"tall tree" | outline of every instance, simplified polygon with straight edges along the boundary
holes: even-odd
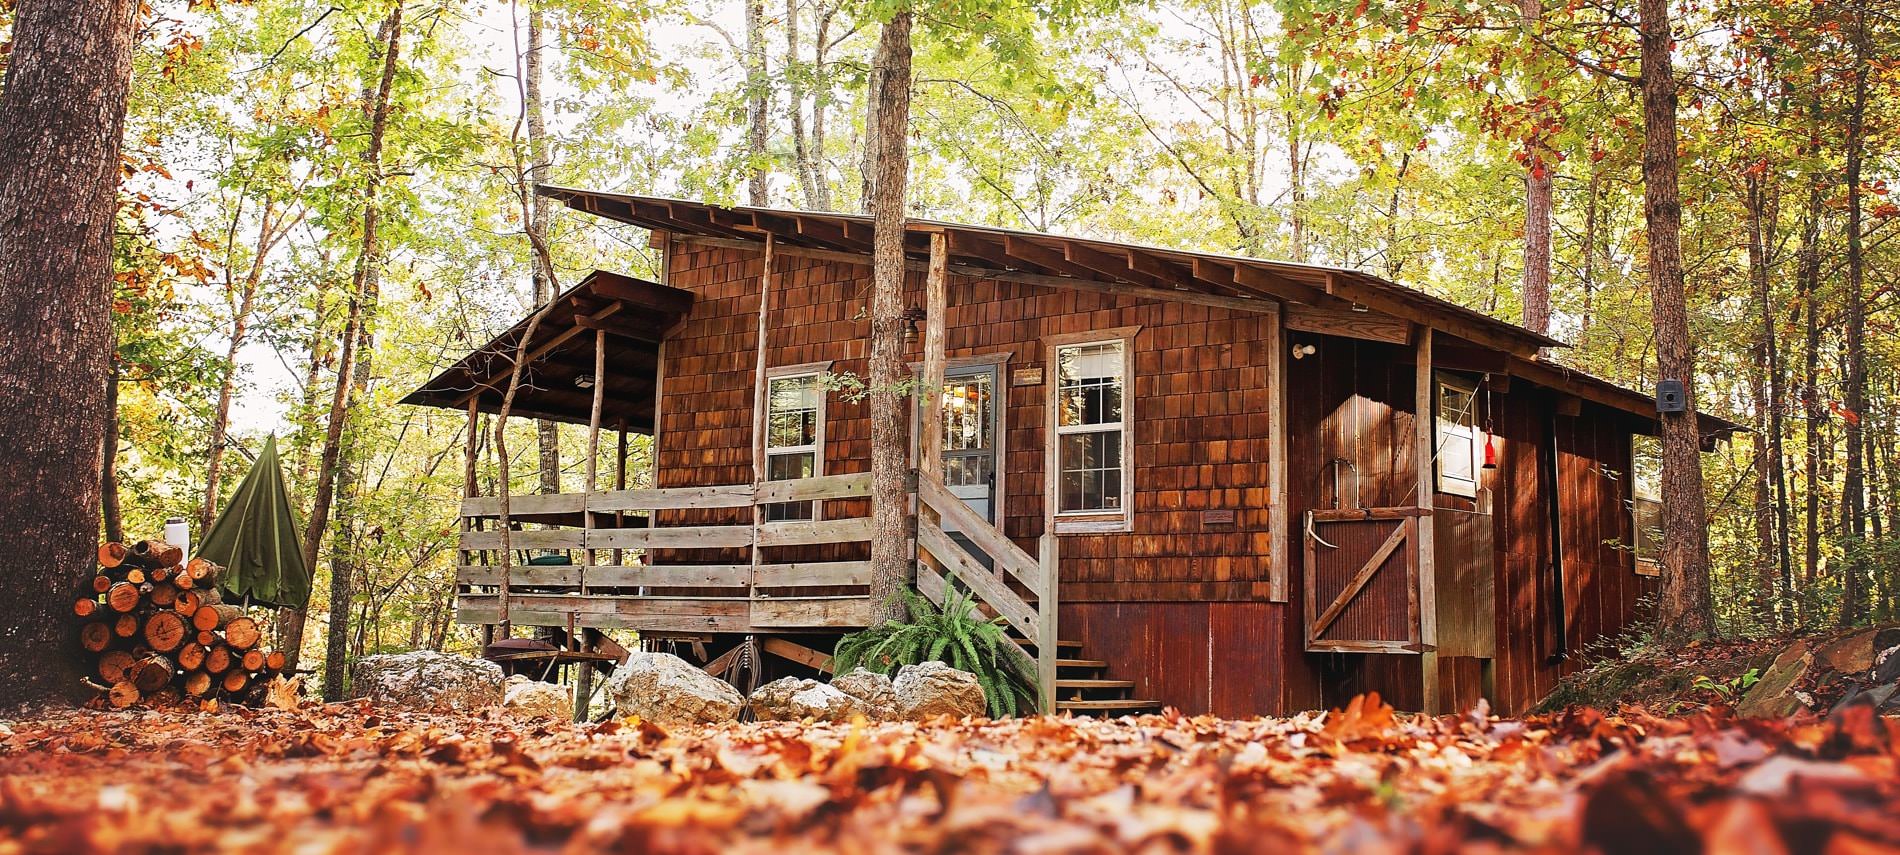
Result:
[[[869,592],[875,620],[904,619],[906,612],[901,592],[909,583],[915,556],[906,554],[907,462],[905,435],[907,397],[899,386],[908,374],[903,352],[906,211],[905,206],[908,172],[908,136],[912,78],[911,9],[907,3],[900,5],[882,26],[871,77],[877,87],[868,93],[873,131],[866,131],[866,161],[871,164],[867,202],[873,221],[873,284],[871,301],[870,392],[871,427],[872,577]]]
[[[1846,194],[1845,370],[1843,398],[1846,456],[1841,499],[1841,536],[1848,540],[1848,559],[1845,566],[1839,622],[1844,627],[1858,622],[1864,615],[1867,533],[1866,460],[1863,426],[1868,416],[1867,399],[1865,260],[1862,186],[1872,48],[1868,36],[1868,13],[1863,0],[1853,3],[1848,35],[1852,48],[1852,93],[1846,118],[1845,165],[1843,176]]]
[[[1551,315],[1551,292],[1553,180],[1550,154],[1541,140],[1542,121],[1526,139],[1526,155],[1523,286],[1522,325],[1539,333],[1549,334]],[[1535,31],[1541,24],[1543,0],[1521,0],[1521,10],[1525,26]]]
[[[11,563],[7,595],[0,599],[0,705],[70,695],[80,688],[78,662],[67,646],[71,591],[90,569],[100,525],[100,479],[111,354],[112,241],[123,129],[139,3],[128,0],[86,2],[26,2],[17,6],[0,107],[0,243],[0,394],[8,403],[0,414],[0,519],[8,522]]]
[[[745,40],[744,49],[746,80],[747,127],[746,166],[748,203],[755,206],[763,206],[769,203],[768,184],[769,163],[768,159],[770,92],[767,80],[764,8],[764,0],[743,0],[745,11]]]
[[[1674,46],[1668,0],[1640,0],[1638,12],[1644,135],[1642,171],[1648,255],[1647,276],[1651,294],[1659,379],[1680,381],[1688,404],[1682,412],[1662,414],[1663,587],[1659,612],[1660,636],[1669,639],[1701,638],[1714,634],[1715,622],[1710,590],[1705,503],[1697,410],[1695,354],[1690,337],[1681,261],[1682,206],[1678,186],[1678,94],[1673,62]]]
[[[382,154],[398,61],[404,8],[398,1],[378,29],[382,66],[374,97],[362,107],[369,124],[369,134],[362,159],[364,175],[360,242],[347,298],[349,309],[343,333],[322,452],[319,460],[314,499],[302,542],[306,565],[315,568],[338,485],[338,471],[358,376],[356,364],[367,324],[380,265],[377,198],[382,182]],[[338,699],[342,696],[348,638],[347,623],[354,581],[347,556],[341,566],[332,566],[330,614],[323,685],[325,698]]]
[[[527,24],[528,41],[522,60],[523,76],[522,109],[525,120],[530,164],[524,179],[532,202],[525,227],[532,245],[547,243],[551,206],[548,199],[533,191],[531,187],[548,181],[551,162],[545,115],[544,78],[545,70],[545,17],[541,0],[534,0],[529,5]],[[544,419],[536,421],[541,493],[548,494],[560,493],[560,430],[557,422]],[[554,298],[554,273],[544,265],[541,254],[531,255],[534,302],[537,307],[545,305]]]

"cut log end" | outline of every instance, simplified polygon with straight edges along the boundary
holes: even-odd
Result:
[[[176,650],[186,639],[189,633],[185,620],[174,611],[159,611],[152,614],[145,622],[143,636],[148,645],[156,651],[169,652]]]
[[[113,630],[111,625],[103,621],[95,621],[83,625],[80,630],[80,639],[82,648],[91,653],[101,653],[109,647],[113,639]]]
[[[129,613],[135,610],[140,603],[142,595],[137,583],[128,582],[113,583],[106,593],[106,603],[113,611],[121,613]]]
[[[121,543],[113,542],[106,542],[99,547],[98,554],[98,563],[105,568],[115,568],[123,564],[131,551]]]
[[[229,620],[224,626],[225,638],[228,644],[238,650],[248,650],[256,646],[261,639],[261,633],[255,621],[250,617],[240,615]],[[235,608],[228,606],[221,606],[218,608]]]
[[[142,695],[138,688],[130,681],[122,680],[114,683],[106,695],[111,707],[117,709],[125,709],[138,703]]]
[[[99,605],[98,601],[94,598],[90,597],[80,597],[75,600],[73,609],[73,613],[79,617],[89,617],[93,615],[98,611]]]

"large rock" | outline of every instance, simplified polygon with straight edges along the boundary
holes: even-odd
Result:
[[[632,716],[662,724],[718,723],[735,721],[746,699],[730,685],[675,656],[662,653],[635,652],[617,669],[609,680],[607,692],[620,716]]]
[[[847,721],[858,715],[870,717],[870,710],[857,698],[833,686],[810,679],[787,677],[766,684],[755,691],[750,700],[755,715],[761,720],[799,720],[810,719],[835,722]]]
[[[931,661],[903,667],[893,682],[897,716],[904,720],[921,721],[944,715],[956,717],[983,716],[987,710],[984,690],[973,674],[955,669],[941,662]]]
[[[568,689],[560,685],[536,681],[522,675],[515,675],[507,679],[503,706],[505,710],[515,715],[526,718],[569,719],[573,714],[573,701]]]
[[[864,707],[867,717],[877,720],[888,720],[896,716],[897,699],[890,676],[858,668],[833,678],[831,686],[858,700]]]
[[[1736,714],[1743,717],[1758,718],[1782,718],[1793,714],[1806,706],[1797,695],[1797,686],[1813,665],[1814,657],[1805,642],[1797,642],[1782,653],[1736,706]]]
[[[367,698],[379,706],[428,711],[469,711],[497,705],[504,701],[503,672],[499,665],[485,660],[454,656],[426,649],[406,653],[373,655],[357,660],[352,668],[352,697]]]
[[[1875,645],[1880,630],[1870,628],[1841,637],[1819,648],[1814,655],[1835,671],[1848,675],[1859,675],[1870,670],[1874,664],[1874,657],[1878,651]]]

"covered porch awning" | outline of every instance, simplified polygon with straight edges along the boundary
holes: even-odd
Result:
[[[653,430],[659,344],[667,331],[691,310],[692,292],[597,269],[545,307],[532,339],[522,346],[533,316],[523,319],[492,341],[453,364],[403,399],[402,403],[467,411],[472,401],[480,413],[499,414],[518,353],[527,360],[509,415],[585,425],[591,421],[597,383],[602,385],[600,426],[646,434]],[[604,369],[596,376],[597,349]]]

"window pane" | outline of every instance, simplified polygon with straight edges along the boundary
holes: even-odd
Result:
[[[1100,344],[1065,347],[1057,349],[1058,409],[1059,425],[1115,424],[1122,421],[1124,376],[1124,342],[1111,342]]]
[[[1475,441],[1471,429],[1440,425],[1438,454],[1440,461],[1440,472],[1446,477],[1469,481],[1476,481]]]
[[[798,452],[782,454],[769,454],[767,458],[767,480],[790,480],[810,477],[814,476],[815,452]]]
[[[1661,458],[1660,441],[1657,437],[1641,436],[1633,436],[1632,441],[1632,493],[1637,498],[1660,499]]]
[[[991,376],[987,373],[946,382],[942,401],[943,425],[943,451],[948,452],[984,449],[990,446],[992,402]]]
[[[1122,433],[1118,430],[1063,434],[1059,440],[1061,482],[1059,511],[1114,510],[1121,507],[1121,471]]]
[[[1471,427],[1476,425],[1475,412],[1475,389],[1470,389],[1447,383],[1441,383],[1439,387],[1438,418],[1442,423]]]
[[[1640,559],[1654,561],[1659,559],[1662,528],[1661,502],[1648,499],[1636,499],[1633,504],[1636,556]]]
[[[767,437],[767,445],[774,448],[816,445],[819,412],[822,401],[822,393],[815,375],[774,379],[769,383]]]

